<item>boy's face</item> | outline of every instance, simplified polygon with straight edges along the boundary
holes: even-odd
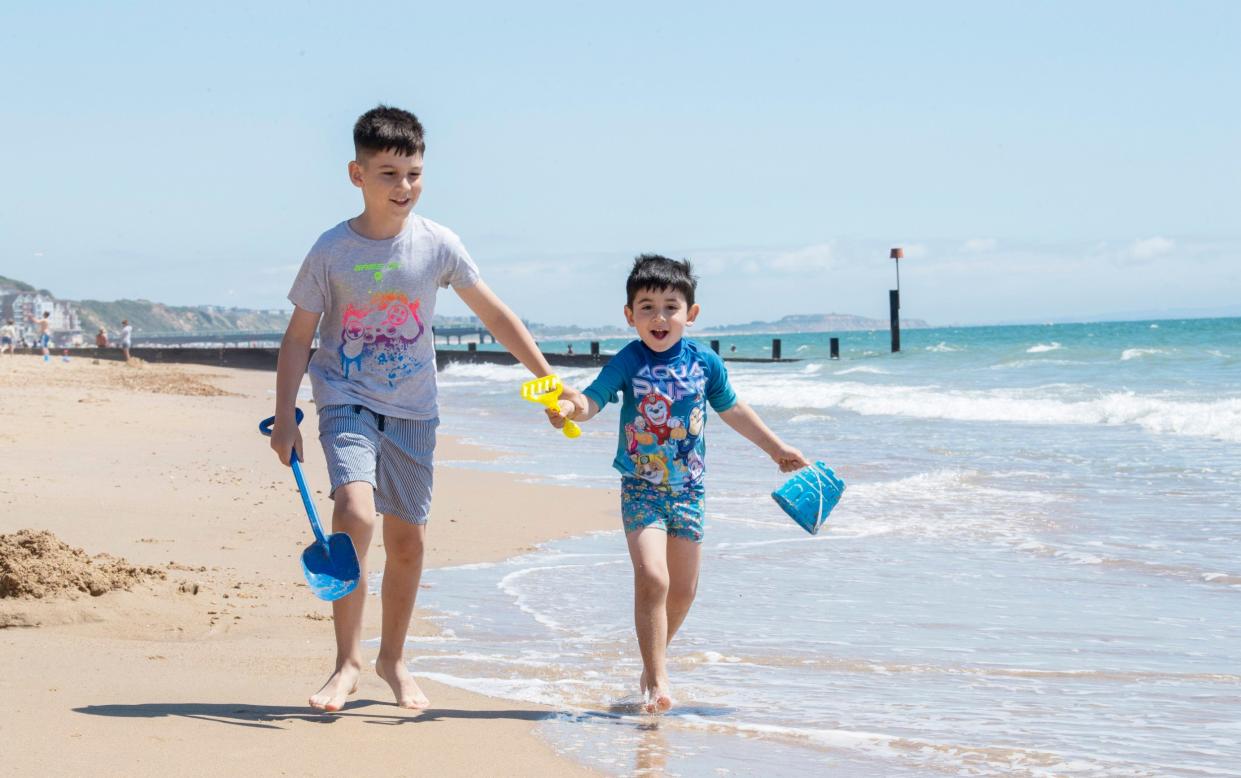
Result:
[[[696,319],[700,309],[697,304],[690,306],[682,292],[670,288],[665,290],[653,289],[642,289],[636,293],[632,306],[625,306],[625,314],[628,324],[636,329],[641,340],[654,351],[663,352],[677,344],[682,337],[686,327]]]
[[[363,155],[361,159],[349,162],[349,173],[351,182],[362,190],[366,211],[374,215],[403,219],[411,213],[422,191],[423,158],[421,154],[406,156],[391,150]]]

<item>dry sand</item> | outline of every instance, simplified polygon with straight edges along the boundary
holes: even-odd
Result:
[[[433,706],[423,713],[395,707],[386,684],[368,672],[345,710],[327,715],[309,710],[304,701],[327,677],[334,656],[329,606],[313,598],[301,581],[297,556],[311,537],[292,480],[256,431],[257,420],[272,413],[274,374],[206,367],[53,360],[2,355],[0,370],[0,546],[8,558],[9,596],[0,598],[0,775],[371,775],[589,775],[589,771],[558,756],[533,731],[548,709],[492,699],[422,680]],[[615,494],[523,484],[508,476],[440,467],[428,546],[429,567],[501,559],[551,539],[615,526]],[[308,477],[327,515],[326,476],[313,425],[304,425]],[[455,461],[485,458],[491,453],[454,442],[443,427],[438,456]],[[372,596],[367,613],[367,636],[378,636],[379,601]],[[410,634],[433,634],[437,628],[418,611]],[[376,543],[370,565],[382,568],[382,546]]]

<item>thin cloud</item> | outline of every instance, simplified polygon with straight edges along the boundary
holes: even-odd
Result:
[[[974,238],[965,241],[964,246],[965,251],[970,252],[984,252],[991,251],[997,248],[998,244],[997,240],[990,238]]]
[[[1130,252],[1134,258],[1142,260],[1151,259],[1169,252],[1177,245],[1173,240],[1161,237],[1154,237],[1135,241],[1130,247]]]

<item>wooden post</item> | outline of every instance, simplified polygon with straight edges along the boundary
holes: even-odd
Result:
[[[839,359],[839,337],[830,337],[830,359]]]
[[[890,308],[891,348],[892,353],[900,352],[900,336],[899,313],[900,306],[899,297],[899,290],[889,290]]]
[[[718,355],[720,352],[720,341],[713,338],[710,342],[710,346],[713,351]]]
[[[772,360],[781,360],[781,339],[775,338],[772,342]]]
[[[476,352],[478,343],[471,342],[467,344],[467,350],[470,352]]]
[[[889,258],[894,260],[896,272],[896,290],[890,290],[890,306],[891,350],[893,354],[900,351],[899,313],[900,307],[899,262],[904,256],[903,249],[899,247],[890,248]]]
[[[598,357],[600,353],[600,341],[590,341],[590,355],[593,357]]]

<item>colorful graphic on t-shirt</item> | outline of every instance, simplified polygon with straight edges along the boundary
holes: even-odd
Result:
[[[636,476],[651,483],[663,486],[689,484],[701,478],[704,468],[700,444],[705,418],[705,373],[697,362],[645,365],[632,378],[632,391],[636,406],[636,414],[631,422],[624,425],[627,451],[633,463]]]
[[[372,295],[368,304],[362,306],[348,305],[343,314],[340,352],[342,373],[349,380],[351,368],[385,377],[393,388],[399,380],[414,373],[424,365],[413,357],[413,346],[423,334],[425,328],[418,313],[420,300],[410,302],[404,293],[397,292],[380,292]]]

